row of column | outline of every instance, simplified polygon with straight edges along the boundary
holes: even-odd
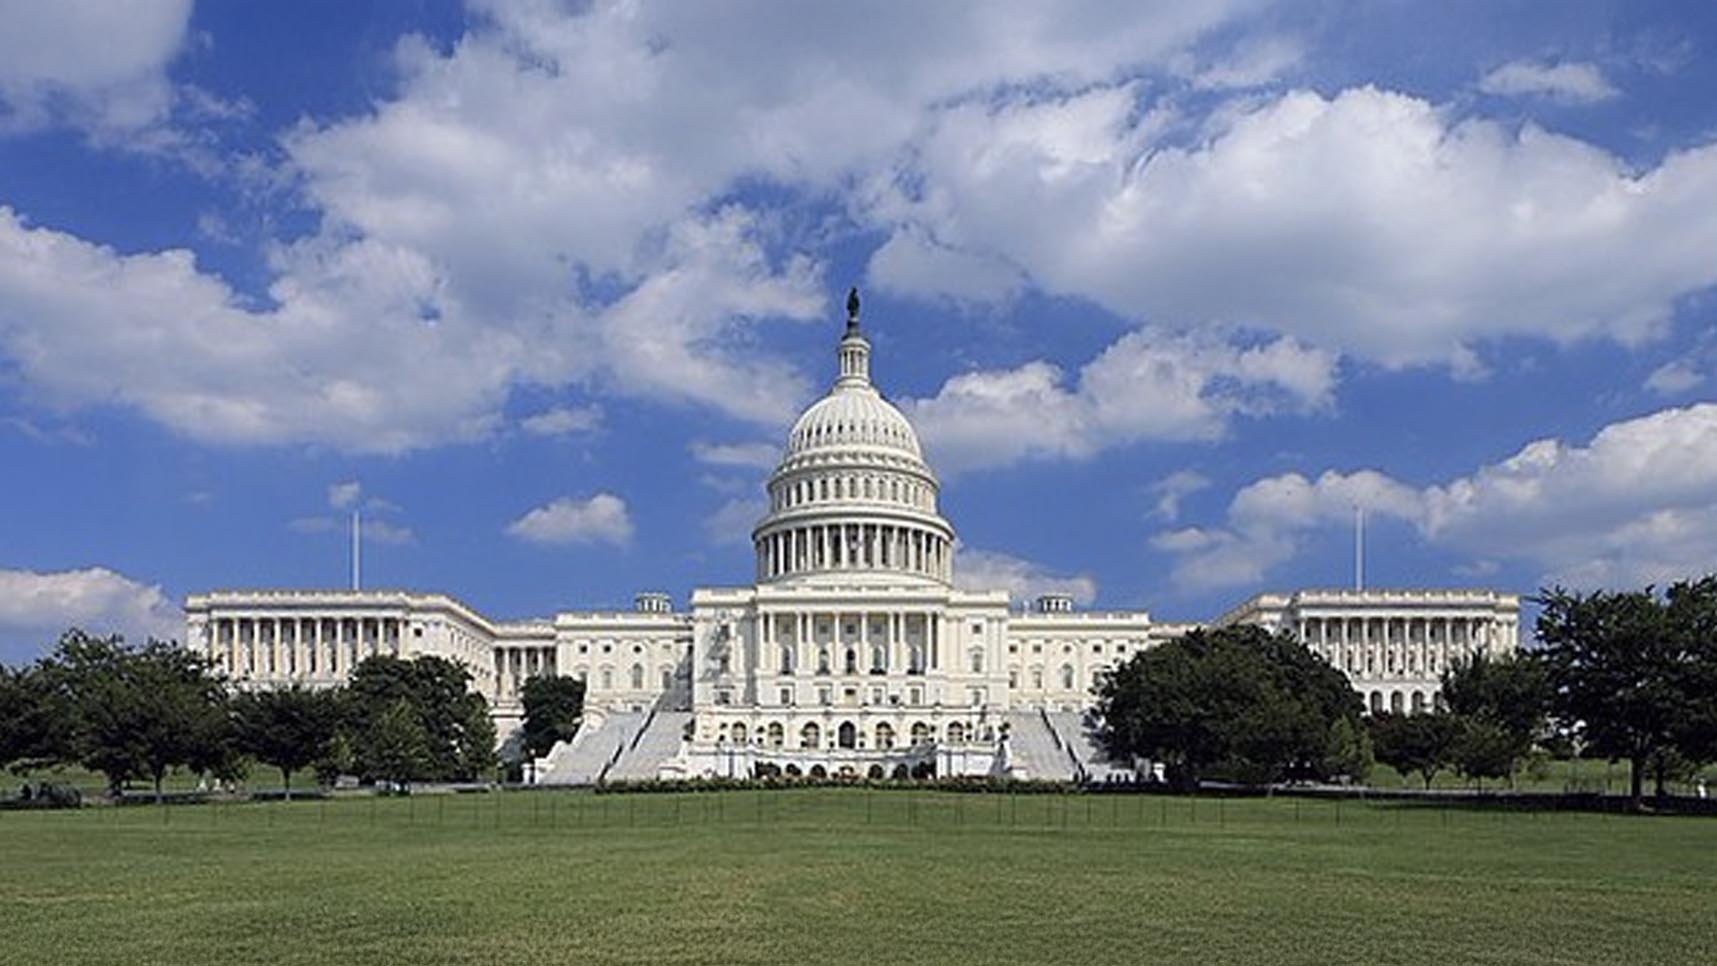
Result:
[[[211,660],[224,665],[233,678],[256,680],[313,679],[324,680],[344,678],[364,658],[381,654],[400,655],[405,626],[403,618],[383,617],[302,618],[298,617],[213,617],[205,624],[207,654]]]
[[[951,559],[948,542],[942,535],[919,528],[881,524],[846,523],[842,524],[816,524],[782,530],[760,537],[757,547],[757,576],[760,581],[804,572],[851,569],[892,570],[922,574],[944,580],[951,579]]]
[[[554,646],[544,647],[496,647],[495,652],[499,696],[516,696],[525,681],[534,676],[557,674],[557,669]]]
[[[872,621],[880,612],[763,611],[759,613],[761,627],[758,672],[763,674],[868,673],[874,668],[890,673],[898,669],[914,675],[942,668],[942,615],[933,611],[882,611],[886,629],[880,640],[872,636]],[[827,643],[815,641],[814,629],[819,618],[831,621],[831,635]],[[844,640],[842,630],[848,620],[857,621],[859,631],[855,640]],[[853,664],[849,667],[846,652],[850,648],[855,651]],[[880,668],[874,658],[883,657]],[[916,638],[909,631],[917,629]]]
[[[1355,679],[1441,674],[1453,657],[1478,651],[1509,650],[1514,646],[1507,624],[1483,617],[1309,617],[1298,620],[1296,630],[1300,640]]]

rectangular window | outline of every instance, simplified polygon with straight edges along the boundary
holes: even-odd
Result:
[[[916,706],[923,704],[923,693],[921,688],[917,687],[909,688],[909,704]]]
[[[832,690],[827,687],[822,687],[818,689],[818,696],[819,704],[825,706],[832,705]]]
[[[792,706],[794,703],[793,696],[793,690],[789,688],[784,688],[779,691],[780,704],[783,706]]]

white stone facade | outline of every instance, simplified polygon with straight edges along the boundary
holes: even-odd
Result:
[[[439,655],[464,663],[492,709],[503,744],[518,727],[520,686],[532,675],[571,674],[587,682],[586,726],[552,757],[561,780],[772,773],[872,776],[918,773],[1047,777],[1088,774],[1090,748],[1078,722],[1103,671],[1197,625],[1153,623],[1146,611],[1086,612],[1061,595],[1041,598],[1030,612],[1014,609],[1005,591],[966,591],[953,586],[954,529],[938,510],[939,484],[908,421],[871,385],[869,344],[858,326],[855,299],[838,350],[840,374],[829,394],[811,406],[792,428],[781,463],[768,482],[769,510],[753,531],[756,583],[740,588],[698,588],[682,613],[661,593],[640,594],[632,611],[562,612],[545,621],[492,621],[445,595],[370,591],[234,591],[193,595],[186,604],[188,638],[243,687],[344,682],[355,663],[372,654]],[[1436,677],[1453,657],[1477,647],[1500,652],[1517,644],[1519,598],[1487,591],[1304,592],[1254,597],[1216,623],[1251,622],[1288,630],[1347,673],[1373,709],[1421,710],[1436,701]]]
[[[1479,652],[1496,657],[1511,653],[1519,646],[1519,596],[1490,590],[1355,590],[1304,590],[1288,594],[1271,593],[1254,596],[1217,620],[1217,626],[1246,623],[1291,633],[1315,653],[1345,673],[1371,712],[1415,713],[1441,706],[1440,678],[1452,662]]]

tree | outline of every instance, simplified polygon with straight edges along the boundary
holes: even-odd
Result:
[[[1558,587],[1541,592],[1537,631],[1548,669],[1556,709],[1589,749],[1612,760],[1627,760],[1631,767],[1630,802],[1637,811],[1643,804],[1643,780],[1651,762],[1698,731],[1699,699],[1686,693],[1690,683],[1701,676],[1701,646],[1693,637],[1702,629],[1702,603],[1717,592],[1710,580],[1674,585],[1665,602],[1649,587],[1641,591],[1574,593]]]
[[[160,801],[164,776],[173,767],[212,759],[231,738],[224,689],[205,659],[170,642],[150,641],[140,648],[128,647],[119,635],[101,638],[74,629],[63,635],[53,655],[38,666],[46,686],[69,717],[70,752],[86,766],[107,776],[111,794],[117,795],[129,778],[150,778]]]
[[[396,774],[386,774],[379,763],[385,759],[398,763],[391,751],[370,745],[381,736],[398,736],[398,721],[380,730],[380,719],[387,714],[402,715],[401,705],[413,715],[424,739],[422,758],[411,758],[413,769],[404,779],[440,780],[471,779],[493,767],[495,737],[485,700],[469,689],[470,675],[460,663],[430,655],[409,660],[388,656],[368,657],[355,668],[346,690],[346,726],[356,767],[363,778],[401,780]]]
[[[1477,652],[1468,658],[1453,662],[1442,677],[1442,695],[1453,723],[1454,737],[1450,747],[1451,761],[1463,774],[1477,779],[1512,776],[1515,766],[1547,732],[1550,693],[1545,666],[1533,655],[1518,654],[1497,658]]]
[[[51,682],[38,666],[13,669],[0,666],[0,768],[26,769],[71,759],[71,715],[53,691]]]
[[[370,774],[393,785],[401,785],[425,774],[431,765],[430,737],[421,722],[421,716],[408,700],[401,698],[396,700],[371,721],[362,739],[363,765]]]
[[[292,776],[326,756],[339,726],[339,713],[334,692],[314,690],[295,687],[241,694],[235,701],[235,717],[238,723],[239,745],[245,752],[281,771],[286,797],[290,801]]]
[[[522,743],[524,751],[532,758],[540,758],[548,754],[558,742],[571,740],[580,725],[585,694],[585,684],[581,679],[565,676],[535,676],[526,680],[521,690],[523,710]]]
[[[1376,760],[1372,738],[1368,731],[1353,719],[1345,715],[1336,719],[1331,726],[1322,770],[1327,776],[1347,778],[1363,782]]]
[[[1385,713],[1372,715],[1370,732],[1377,759],[1405,774],[1419,774],[1427,791],[1437,772],[1455,762],[1455,747],[1460,731],[1459,722],[1450,715],[1438,712],[1406,715]]]
[[[1289,778],[1328,778],[1332,765],[1352,763],[1351,751],[1330,755],[1334,728],[1343,717],[1356,726],[1361,714],[1360,702],[1343,675],[1286,635],[1274,635],[1255,626],[1194,630],[1186,636],[1141,653],[1100,680],[1096,713],[1102,723],[1099,733],[1112,758],[1144,757],[1166,764],[1175,782],[1189,788],[1210,773],[1251,784]]]

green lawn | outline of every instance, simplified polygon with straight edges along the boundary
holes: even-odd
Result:
[[[76,812],[0,813],[0,962],[30,963],[867,963],[1440,963],[1703,963],[1717,960],[1717,820],[1445,809],[1381,804],[1099,796],[1021,796],[805,790],[667,796],[541,792],[318,802],[87,809]]]

